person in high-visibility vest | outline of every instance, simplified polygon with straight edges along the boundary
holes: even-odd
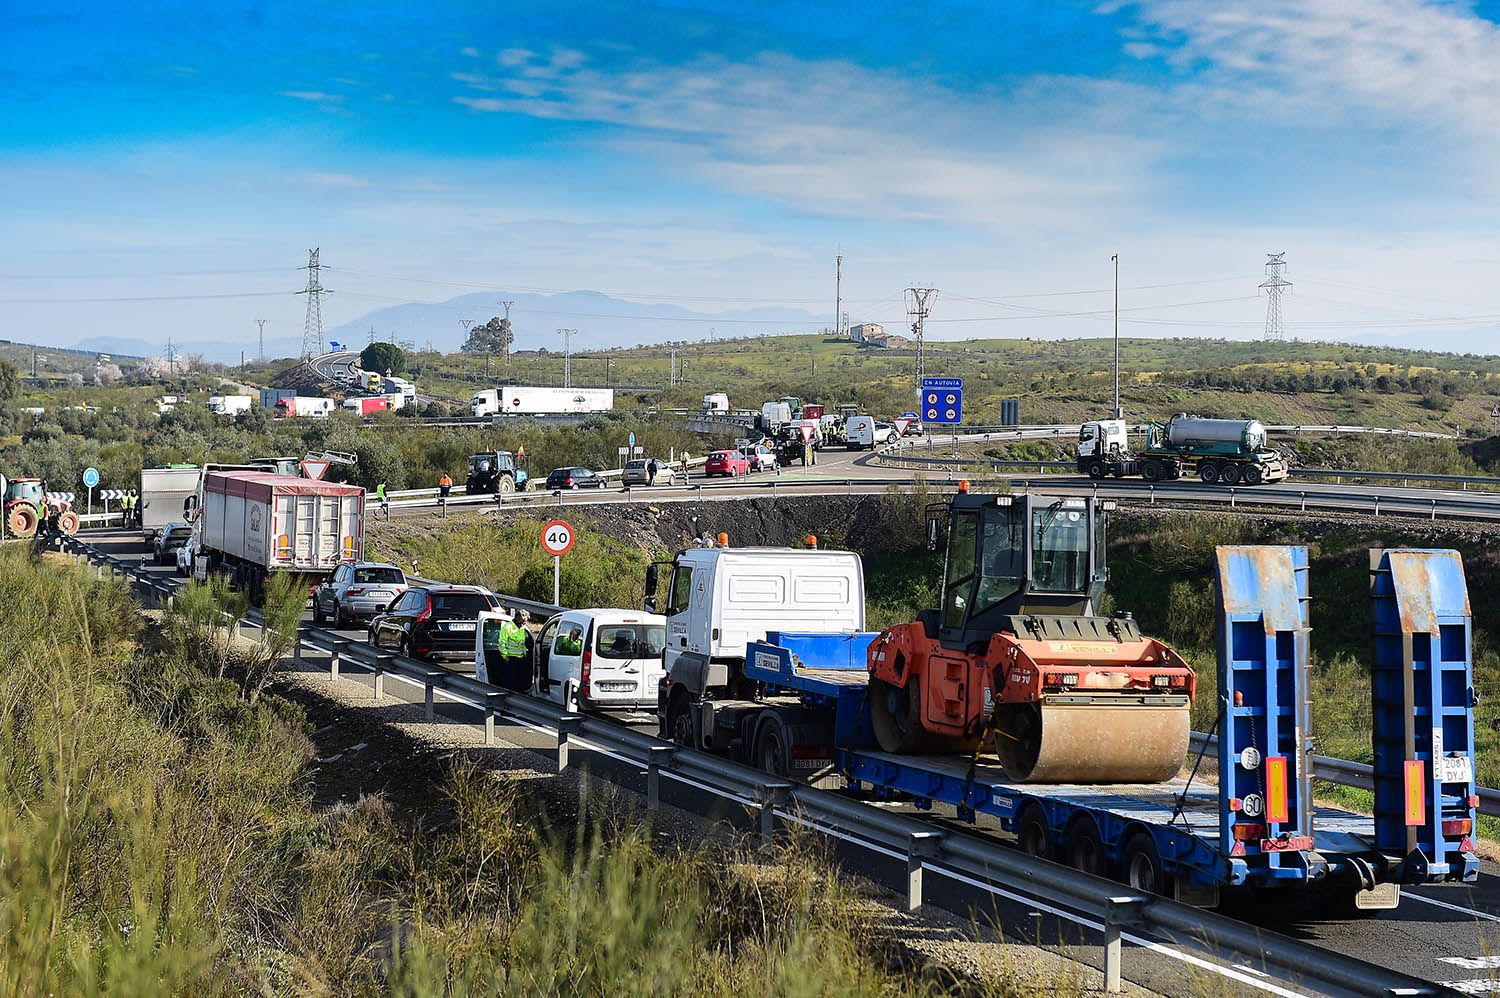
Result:
[[[377,486],[374,494],[380,509],[389,518],[389,507],[386,492],[386,483],[382,481]]]
[[[531,667],[526,658],[527,645],[526,634],[516,617],[501,620],[498,637],[501,665],[496,685],[519,692],[530,692]]]
[[[439,485],[440,497],[445,500],[449,497],[452,486],[452,479],[445,470],[439,480]]]

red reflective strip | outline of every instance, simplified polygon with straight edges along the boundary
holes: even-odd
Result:
[[[1288,769],[1286,756],[1265,757],[1266,794],[1267,798],[1266,815],[1267,821],[1271,823],[1284,823],[1289,821]]]
[[[1404,762],[1405,796],[1405,824],[1409,827],[1425,825],[1425,765],[1421,760]]]

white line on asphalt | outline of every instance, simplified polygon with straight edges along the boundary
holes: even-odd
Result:
[[[1500,922],[1500,917],[1489,913],[1412,893],[1407,891],[1406,897],[1428,904],[1485,920]]]

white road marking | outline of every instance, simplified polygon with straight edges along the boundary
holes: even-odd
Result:
[[[1450,963],[1468,970],[1500,969],[1500,956],[1486,956],[1477,958],[1455,957],[1439,957],[1440,962]]]
[[[1497,922],[1500,922],[1500,916],[1495,915],[1409,892],[1404,894],[1404,898],[1410,899],[1481,919]]]

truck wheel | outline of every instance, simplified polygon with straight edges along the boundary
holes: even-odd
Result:
[[[1219,468],[1217,464],[1213,462],[1203,462],[1199,467],[1199,476],[1202,481],[1208,484],[1212,484],[1218,481],[1219,477]]]
[[[1040,806],[1033,803],[1023,807],[1016,824],[1019,847],[1023,853],[1036,858],[1052,860],[1056,857],[1050,829]]]
[[[1256,465],[1249,465],[1244,470],[1244,480],[1246,484],[1252,486],[1261,484],[1264,480],[1264,476],[1261,468]]]
[[[1151,835],[1145,832],[1136,832],[1127,841],[1122,854],[1121,880],[1133,889],[1163,895],[1167,894],[1167,881],[1157,847]]]
[[[1105,465],[1101,462],[1096,460],[1089,463],[1086,469],[1087,476],[1093,479],[1102,479],[1106,474],[1106,470]]]
[[[1100,835],[1092,819],[1088,818],[1080,818],[1071,825],[1067,836],[1065,858],[1068,865],[1082,872],[1097,876],[1108,876],[1108,861]]]
[[[771,775],[785,778],[790,775],[790,758],[787,734],[781,720],[773,714],[769,714],[761,721],[756,738],[755,760],[760,769]]]
[[[57,521],[58,528],[65,534],[72,535],[76,533],[81,523],[77,513],[71,510],[67,510],[59,515]]]
[[[1221,483],[1230,486],[1234,486],[1238,484],[1240,479],[1240,471],[1239,467],[1233,464],[1226,464],[1221,471],[1220,478]]]
[[[1156,460],[1152,459],[1146,461],[1142,466],[1141,471],[1141,475],[1144,480],[1151,482],[1155,482],[1161,480],[1163,473],[1163,469],[1161,463]]]
[[[513,477],[509,475],[502,475],[499,479],[497,486],[497,491],[502,494],[512,494],[515,490],[515,485]]]
[[[18,537],[32,537],[36,531],[38,523],[38,516],[35,508],[25,505],[17,505],[10,510],[6,517],[7,527],[12,534]]]
[[[674,743],[685,747],[696,748],[690,707],[686,696],[674,697],[669,705],[665,725],[665,735]]]

